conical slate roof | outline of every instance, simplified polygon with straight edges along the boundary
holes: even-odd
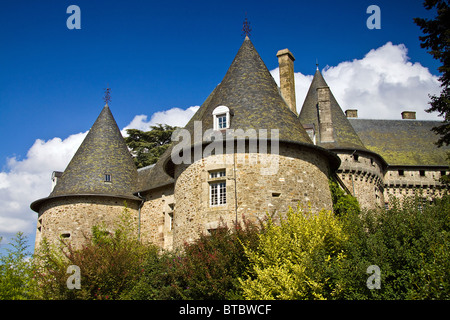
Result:
[[[123,138],[114,118],[107,104],[106,104],[92,127],[72,159],[54,189],[50,196],[54,196],[84,194],[98,194],[116,196],[131,196],[137,181],[137,170]],[[105,181],[105,175],[110,175],[111,181]]]
[[[331,117],[334,134],[334,142],[320,143],[320,137],[317,141],[317,144],[328,149],[352,149],[367,150],[339,105],[331,91],[330,92],[330,99]],[[317,88],[324,87],[328,87],[320,71],[317,69],[307,94],[299,116],[300,122],[304,125],[309,125],[314,124],[316,131],[319,131],[318,110],[317,108],[318,100]]]
[[[230,129],[241,129],[245,131],[249,129],[267,129],[270,138],[270,129],[279,129],[279,140],[312,144],[312,142],[295,115],[289,108],[280,93],[279,89],[270,73],[248,37],[244,41],[222,81],[210,95],[186,126],[185,129],[189,130],[193,138],[194,121],[202,121],[202,134],[208,129],[213,129],[213,120],[212,111],[219,106],[227,106],[231,112]]]
[[[106,104],[92,127],[75,154],[51,193],[49,197],[37,200],[30,205],[33,210],[38,212],[41,204],[49,199],[54,198],[70,196],[89,195],[109,196],[140,200],[132,194],[137,185],[137,170],[132,158],[108,105]],[[109,175],[111,181],[106,181],[106,175]]]
[[[278,138],[280,142],[300,144],[316,152],[324,154],[329,160],[333,169],[339,167],[340,161],[336,155],[318,146],[315,146],[298,119],[297,115],[291,111],[283,98],[277,85],[249,38],[246,37],[222,81],[212,92],[187,124],[184,129],[188,130],[191,138],[191,146],[200,143],[207,143],[211,141],[207,136],[205,140],[205,130],[213,131],[214,125],[213,110],[220,106],[228,106],[230,113],[230,120],[228,129],[243,130],[245,137],[261,138],[261,130],[267,130],[267,138],[272,139],[271,129],[278,129]],[[173,177],[174,167],[168,150],[159,160],[164,162],[163,166],[166,173]],[[222,130],[223,139],[228,139],[240,137],[235,130]],[[194,131],[195,124],[201,124],[202,130],[200,140],[197,132]],[[256,132],[256,136],[249,135],[252,128]],[[233,131],[233,135],[228,135],[229,131]]]

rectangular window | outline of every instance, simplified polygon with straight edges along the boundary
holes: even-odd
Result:
[[[105,180],[103,181],[107,182],[111,182],[111,175],[109,174],[105,174]]]
[[[217,121],[217,126],[219,130],[227,128],[227,118],[226,114],[216,115]]]
[[[226,182],[224,181],[225,182],[210,183],[210,205],[212,206],[225,205],[226,203]]]
[[[399,177],[400,176],[404,176],[404,170],[398,170]]]

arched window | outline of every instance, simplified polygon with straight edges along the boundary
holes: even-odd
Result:
[[[219,106],[214,109],[212,113],[213,117],[213,129],[216,130],[221,130],[226,129],[230,127],[230,111],[228,107],[224,106]]]

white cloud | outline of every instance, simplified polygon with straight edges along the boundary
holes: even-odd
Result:
[[[126,135],[126,130],[131,128],[140,130],[145,131],[149,130],[150,126],[161,124],[165,124],[180,127],[184,127],[191,118],[199,108],[199,106],[192,106],[184,110],[179,108],[174,108],[167,110],[154,113],[149,121],[147,121],[148,115],[136,115],[132,121],[121,131],[124,136]]]
[[[25,159],[10,158],[6,159],[6,169],[0,173],[0,236],[4,238],[3,243],[7,242],[9,238],[19,231],[27,234],[32,244],[34,242],[37,214],[29,208],[31,202],[49,195],[51,191],[51,175],[53,171],[63,171],[66,167],[88,132],[71,135],[64,139],[56,137],[47,141],[37,139],[27,153]],[[154,113],[148,122],[146,115],[137,115],[126,127],[146,130],[152,125],[159,123],[180,126],[184,126],[199,107],[193,106],[185,110],[176,108]],[[121,132],[125,132],[125,128]]]
[[[429,94],[438,94],[440,90],[440,84],[437,76],[432,75],[429,70],[417,62],[413,63],[409,61],[408,50],[403,44],[395,45],[389,42],[379,48],[373,49],[360,60],[356,59],[339,63],[337,66],[325,67],[322,73],[332,92],[343,110],[350,109],[358,109],[358,116],[362,118],[385,119],[401,119],[401,111],[416,111],[418,119],[439,119],[436,113],[430,114],[423,111],[428,108]],[[297,109],[299,112],[311,82],[312,76],[295,73]],[[279,85],[279,73],[278,68],[270,71]]]
[[[0,236],[6,235],[5,239],[20,230],[34,238],[34,228],[37,215],[29,209],[30,202],[46,196],[50,193],[51,183],[51,175],[52,171],[57,170],[63,171],[87,133],[81,133],[72,135],[65,139],[56,138],[46,141],[37,139],[33,145],[28,151],[26,157],[22,160],[18,160],[16,157],[7,159],[6,171],[0,173],[0,208],[2,208],[0,215]]]

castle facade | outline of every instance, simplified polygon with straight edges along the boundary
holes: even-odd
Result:
[[[233,224],[244,216],[250,219],[259,219],[269,214],[286,212],[289,207],[311,207],[311,210],[332,209],[332,200],[328,182],[330,177],[335,178],[343,189],[357,198],[362,208],[388,207],[390,194],[401,198],[420,188],[426,200],[441,196],[446,189],[437,180],[449,170],[446,160],[447,147],[437,148],[433,143],[437,138],[430,129],[440,122],[415,120],[415,112],[403,111],[401,120],[382,120],[358,119],[357,110],[342,110],[318,69],[315,74],[300,113],[296,112],[293,53],[286,49],[277,52],[280,69],[280,88],[276,83],[248,37],[247,36],[221,83],[211,93],[182,131],[178,139],[153,166],[137,169],[108,105],[105,106],[64,172],[54,172],[52,176],[54,188],[48,197],[34,201],[30,207],[38,213],[36,249],[44,238],[55,244],[62,237],[80,246],[95,224],[112,224],[125,207],[137,222],[139,238],[168,250],[182,246],[184,242],[195,240],[200,233],[212,232],[222,223]]]

